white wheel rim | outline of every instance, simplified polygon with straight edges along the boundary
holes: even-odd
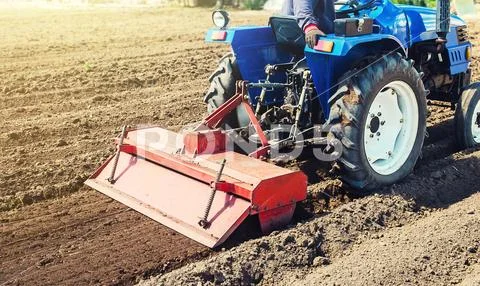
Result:
[[[474,111],[472,115],[471,125],[471,129],[472,137],[475,143],[480,143],[480,101],[478,101],[474,109]]]
[[[380,92],[377,94],[368,111],[366,123],[364,129],[364,147],[368,162],[372,169],[379,174],[384,175],[391,175],[400,169],[407,160],[414,146],[418,130],[419,111],[417,101],[413,89],[406,83],[402,81],[393,81],[382,88]]]

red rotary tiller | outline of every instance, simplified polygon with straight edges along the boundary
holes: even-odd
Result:
[[[307,177],[300,171],[293,171],[270,164],[258,159],[267,155],[269,150],[268,140],[263,132],[247,99],[245,82],[237,82],[237,94],[204,119],[202,123],[194,130],[179,134],[157,127],[134,129],[123,128],[122,133],[117,139],[117,152],[104,163],[85,183],[91,187],[157,221],[209,247],[214,247],[224,242],[248,215],[258,215],[262,231],[266,233],[287,223],[291,220],[296,203],[306,198]],[[225,131],[218,128],[224,118],[241,105],[245,109],[261,143],[259,148],[247,155],[225,150],[229,138]]]

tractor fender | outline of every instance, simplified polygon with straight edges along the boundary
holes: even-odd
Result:
[[[271,27],[267,26],[238,26],[240,27],[228,28],[226,29],[212,28],[207,31],[205,38],[205,43],[217,43],[230,44],[234,50],[243,47],[241,46],[264,45],[270,45],[276,43]]]
[[[273,32],[269,26],[242,26],[240,27],[225,29],[212,28],[207,31],[205,38],[205,43],[217,43],[230,44],[234,51],[247,47],[257,46],[276,46],[276,41]],[[395,49],[395,52],[400,52],[406,55],[407,51],[403,46],[400,40],[394,36],[386,34],[374,34],[352,37],[338,37],[333,34],[328,35],[319,39],[322,40],[333,42],[333,50],[329,53],[315,50],[306,46],[305,52],[320,53],[336,56],[345,56],[353,48],[359,45],[365,46],[367,50],[373,47],[382,47],[386,49]],[[369,42],[372,46],[365,45]]]
[[[367,56],[379,56],[383,54],[392,54],[399,53],[404,56],[407,56],[407,51],[396,37],[390,35],[380,34],[373,34],[369,35],[352,37],[337,37],[333,35],[329,35],[326,37],[321,37],[320,40],[333,42],[333,48],[331,52],[324,52],[306,47],[305,52],[307,63],[310,68],[317,95],[325,118],[328,118],[330,111],[330,99],[338,88],[337,82],[341,78],[348,72],[354,68],[356,63]]]

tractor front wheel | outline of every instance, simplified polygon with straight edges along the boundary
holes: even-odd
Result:
[[[480,145],[480,83],[473,83],[465,88],[461,95],[456,107],[455,118],[454,118],[456,130],[456,137],[458,146],[462,149],[473,147]]]
[[[340,140],[343,146],[342,155],[339,161],[342,167],[344,180],[355,188],[368,190],[395,183],[408,175],[413,169],[420,154],[426,131],[426,96],[423,84],[418,73],[413,66],[413,62],[408,61],[399,55],[388,55],[381,58],[366,68],[345,77],[340,83],[339,91],[344,93],[332,108],[332,112],[336,112],[339,118],[335,134]]]

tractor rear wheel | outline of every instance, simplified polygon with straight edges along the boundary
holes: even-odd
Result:
[[[236,89],[236,81],[241,80],[241,76],[236,61],[235,57],[231,52],[222,57],[217,68],[209,78],[210,86],[205,95],[204,101],[207,105],[208,112],[211,113],[226,101],[235,95]],[[238,108],[228,116],[224,119],[224,127],[228,129],[244,126],[248,123],[248,116],[242,108]],[[247,119],[247,123],[243,122]]]
[[[343,146],[342,155],[339,161],[343,171],[343,179],[352,186],[359,189],[369,190],[394,183],[406,177],[413,169],[420,154],[426,131],[426,95],[422,81],[412,62],[408,61],[399,55],[388,55],[381,58],[366,68],[345,77],[340,83],[339,91],[343,91],[343,95],[331,109],[338,114],[338,124],[332,130]]]
[[[463,149],[473,147],[480,145],[480,83],[473,83],[465,88],[457,104],[454,118],[456,130],[456,137],[458,146]]]

